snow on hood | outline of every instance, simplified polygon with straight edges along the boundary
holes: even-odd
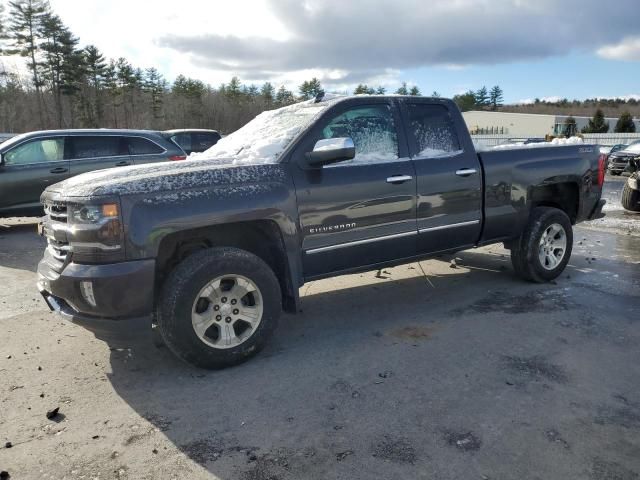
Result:
[[[282,166],[276,164],[260,165],[233,166],[230,161],[225,165],[211,160],[175,161],[134,166],[114,168],[85,173],[68,179],[47,188],[45,192],[57,192],[66,197],[88,197],[108,195],[121,195],[148,194],[158,192],[173,192],[192,189],[205,189],[221,186],[228,186],[236,184],[282,182],[286,179]]]
[[[561,146],[583,144],[584,142],[582,138],[576,136],[568,138],[556,138],[549,142],[538,142],[525,144],[524,142],[519,142],[494,146],[476,145],[476,151],[486,151],[512,149],[530,149]]]
[[[322,101],[317,103],[313,100],[303,102],[273,110],[263,112],[237,131],[221,139],[213,146],[204,152],[190,154],[189,159],[200,160],[204,159],[213,160],[224,160],[231,159],[232,164],[275,163],[280,155],[294,138],[299,133],[330,105],[330,101],[340,97],[326,94]]]

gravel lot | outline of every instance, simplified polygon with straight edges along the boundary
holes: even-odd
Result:
[[[303,314],[284,317],[273,341],[260,356],[241,366],[217,372],[197,370],[178,362],[165,348],[156,348],[147,337],[108,344],[77,326],[60,321],[50,314],[35,290],[35,268],[43,248],[32,219],[6,219],[0,229],[0,322],[0,470],[7,470],[13,479],[175,479],[430,479],[565,479],[632,480],[640,476],[640,216],[624,212],[617,201],[623,178],[607,179],[608,218],[575,229],[576,244],[569,268],[555,284],[527,284],[515,278],[506,252],[498,245],[457,254],[455,269],[446,258],[307,284],[303,289]],[[45,413],[57,406],[60,413],[50,421]]]

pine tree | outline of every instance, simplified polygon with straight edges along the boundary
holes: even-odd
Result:
[[[402,85],[396,90],[395,94],[400,95],[408,95],[409,93],[408,89],[407,88],[407,84],[406,82],[402,82]]]
[[[375,91],[375,94],[378,95],[384,95],[386,92],[386,88],[382,86],[378,86]]]
[[[11,55],[19,55],[28,59],[28,65],[38,100],[40,124],[44,127],[44,103],[41,89],[42,85],[39,73],[41,65],[39,57],[39,46],[41,39],[38,33],[43,18],[48,11],[46,3],[42,0],[14,0],[9,2],[9,16],[8,35],[10,40],[9,47],[6,52]]]
[[[232,99],[236,99],[240,97],[241,93],[241,84],[240,79],[236,76],[234,76],[226,87],[225,94]]]
[[[491,89],[490,94],[490,101],[491,109],[495,111],[498,107],[503,105],[503,92],[501,88],[497,85]]]
[[[363,94],[368,95],[372,95],[376,93],[376,90],[370,87],[369,87],[365,84],[358,84],[353,93],[356,95]]]
[[[163,76],[158,71],[156,68],[149,68],[145,70],[145,76],[143,85],[143,89],[149,96],[149,101],[152,112],[152,116],[155,124],[159,124],[161,119],[164,118],[163,109],[163,97],[167,88],[167,83]]]
[[[463,112],[466,111],[472,110],[477,107],[476,102],[476,93],[470,90],[463,94],[455,95],[453,98],[453,100]]]
[[[588,125],[582,129],[582,133],[607,133],[609,130],[609,124],[605,120],[604,114],[601,109],[597,109],[595,113],[593,118],[588,121]]]
[[[431,96],[435,98],[439,98],[441,97],[440,93],[434,90],[431,95]]]
[[[618,120],[615,127],[614,132],[619,133],[636,133],[636,127],[631,114],[627,110],[621,114]]]
[[[476,106],[485,107],[489,105],[490,104],[490,100],[486,86],[484,86],[475,92],[475,100]]]
[[[277,103],[281,106],[289,105],[295,101],[293,93],[285,88],[285,86],[281,86],[278,90],[275,98]]]
[[[414,96],[420,96],[421,94],[421,93],[418,87],[414,85],[415,86],[412,86],[409,92],[409,95]]]
[[[320,94],[324,92],[321,85],[320,81],[314,76],[311,80],[305,81],[299,86],[299,90],[300,96],[302,100],[308,100],[315,97]]]
[[[263,100],[267,106],[271,105],[274,101],[275,94],[275,90],[273,86],[270,82],[265,82],[262,86],[260,90],[260,95]]]
[[[87,104],[87,109],[85,116],[87,126],[98,127],[102,125],[104,114],[104,110],[101,93],[105,83],[105,73],[107,65],[104,57],[98,49],[98,48],[92,45],[88,45],[84,50],[84,61],[87,77],[87,82],[91,92],[91,99]]]

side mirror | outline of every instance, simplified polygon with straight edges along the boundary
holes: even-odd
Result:
[[[315,145],[313,151],[305,154],[305,166],[309,168],[319,168],[323,166],[355,158],[355,146],[353,140],[347,136],[343,138],[320,139]]]

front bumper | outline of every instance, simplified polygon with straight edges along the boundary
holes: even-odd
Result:
[[[133,319],[149,319],[153,308],[155,262],[153,259],[98,265],[85,265],[70,263],[59,273],[51,267],[46,257],[38,264],[38,288],[49,308],[65,318],[96,332],[100,331],[129,330]]]

